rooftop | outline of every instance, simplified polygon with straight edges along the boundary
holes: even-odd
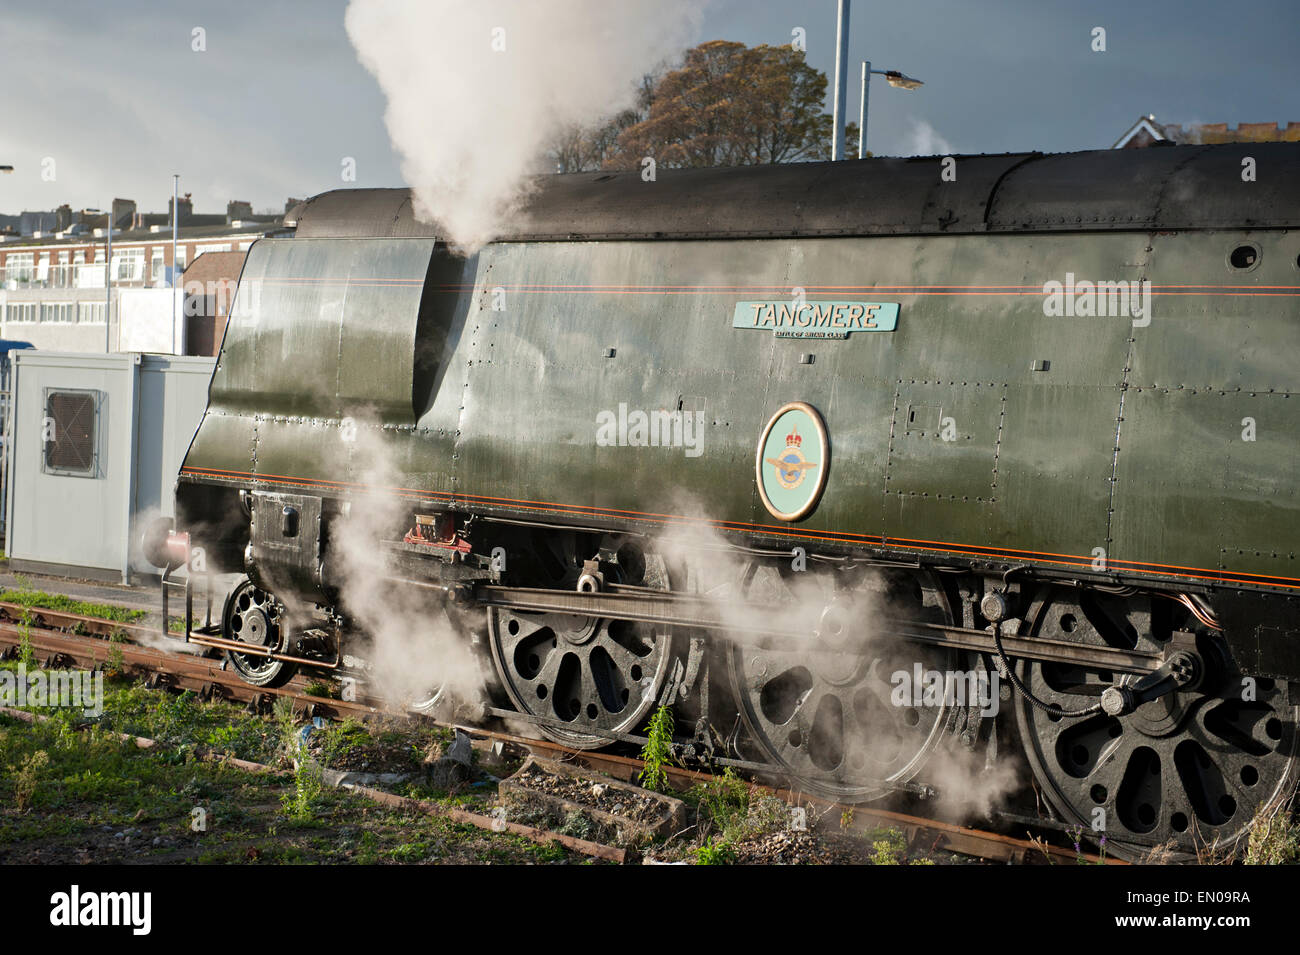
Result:
[[[1284,128],[1277,122],[1240,123],[1233,129],[1225,123],[1192,123],[1185,127],[1179,123],[1158,123],[1152,113],[1136,121],[1117,141],[1112,148],[1140,148],[1163,142],[1178,145],[1207,145],[1231,143],[1300,142],[1300,122],[1288,122]]]
[[[189,226],[182,225],[177,232],[181,241],[257,236],[282,231],[280,219],[262,222],[238,220],[229,224]],[[74,234],[67,232],[35,236],[0,235],[0,248],[9,251],[27,247],[68,246],[83,245],[93,242],[102,244],[105,238],[105,230],[101,228]],[[168,225],[129,230],[114,229],[113,244],[171,242],[171,229]]]

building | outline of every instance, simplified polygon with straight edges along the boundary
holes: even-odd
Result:
[[[180,465],[204,411],[215,359],[132,353],[80,355],[28,350],[11,352],[12,405],[5,456],[7,521],[4,544],[12,570],[74,576],[127,583],[158,573],[141,555],[141,536],[149,521],[173,515],[173,489]]]
[[[186,346],[188,326],[177,305],[177,328],[160,337],[155,333],[159,314],[171,315],[172,233],[164,215],[140,214],[130,200],[114,200],[112,212],[114,220],[128,225],[112,234],[112,308],[105,315],[109,297],[105,289],[106,226],[90,227],[88,213],[75,214],[65,206],[47,215],[52,226],[59,220],[72,222],[61,232],[32,229],[28,235],[0,235],[0,338],[25,340],[38,349],[97,353],[137,350],[159,350],[182,354],[209,354],[213,351],[196,352]],[[188,265],[208,253],[237,253],[240,259],[256,239],[282,231],[280,217],[258,216],[253,219],[194,216],[188,197],[182,200],[176,267],[183,276]],[[195,347],[212,348],[214,322],[195,325]],[[232,201],[230,208],[242,213],[249,204]],[[221,274],[239,273],[227,263]],[[100,223],[108,219],[104,213],[97,213]]]
[[[186,354],[215,356],[220,346],[246,254],[241,251],[207,252],[197,257],[185,273],[183,282]]]
[[[1268,142],[1300,142],[1300,122],[1288,122],[1284,128],[1277,123],[1241,123],[1231,130],[1226,123],[1204,124],[1190,124],[1184,128],[1182,124],[1158,123],[1152,113],[1140,118],[1113,144],[1112,148],[1141,148],[1161,144],[1175,145]]]

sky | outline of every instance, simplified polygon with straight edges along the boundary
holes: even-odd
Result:
[[[373,76],[360,66],[343,27],[346,0],[50,0],[37,4],[0,0],[0,61],[6,94],[0,102],[0,162],[16,169],[0,178],[0,214],[59,206],[104,208],[112,197],[136,199],[141,211],[166,211],[175,172],[199,212],[224,212],[228,199],[250,200],[258,211],[283,209],[284,201],[343,186],[402,186],[401,168],[384,126],[385,100]],[[910,93],[872,81],[867,146],[878,155],[1106,149],[1142,114],[1167,122],[1300,122],[1299,1],[1265,0],[1243,5],[1206,0],[893,0],[853,0],[850,25],[848,118],[857,119],[861,60],[922,79],[926,85]],[[805,31],[809,61],[830,76],[834,68],[836,0],[700,0],[706,6],[696,41],[722,39],[779,45],[789,43],[796,27]],[[1106,52],[1093,52],[1093,29],[1105,28]],[[430,56],[456,37],[430,35]],[[354,161],[356,181],[340,181],[346,158]]]

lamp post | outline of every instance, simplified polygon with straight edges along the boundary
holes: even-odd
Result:
[[[858,155],[859,160],[866,157],[866,137],[868,110],[869,78],[872,74],[883,75],[891,86],[909,91],[923,85],[922,81],[907,76],[898,71],[886,71],[872,70],[870,61],[863,61],[862,66]]]
[[[835,73],[833,108],[832,162],[844,159],[845,145],[844,117],[846,112],[848,47],[849,31],[850,0],[838,0]]]
[[[176,301],[177,273],[178,262],[177,257],[179,209],[178,199],[179,191],[179,175],[174,173],[174,192],[172,210],[172,247],[173,255],[172,278],[170,290],[172,299],[172,353],[176,354],[176,313],[177,305]]]
[[[105,347],[106,355],[112,351],[110,345],[111,339],[110,335],[111,319],[112,258],[113,206],[111,200],[107,217],[106,240],[106,265],[105,284],[106,288],[105,317]]]

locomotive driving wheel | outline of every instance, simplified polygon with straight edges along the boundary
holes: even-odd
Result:
[[[224,607],[222,621],[222,634],[225,639],[245,643],[275,652],[283,652],[285,643],[285,613],[283,605],[269,592],[258,587],[250,580],[245,579],[229,594]],[[280,686],[292,678],[297,668],[295,664],[260,655],[240,653],[228,650],[225,655],[230,664],[244,681],[254,686]]]
[[[408,689],[402,702],[408,710],[430,716],[435,716],[450,709],[470,691],[464,665],[472,663],[476,682],[481,682],[480,659],[477,650],[471,650],[472,659],[457,657],[456,669],[457,677],[454,681],[446,679],[446,672],[436,669],[411,680],[412,686]],[[453,635],[459,646],[472,647],[476,643],[471,626],[462,613],[456,611],[445,601],[440,601],[438,606],[431,610],[435,628],[447,635]]]
[[[922,672],[955,670],[961,654],[912,644],[875,632],[870,617],[888,614],[950,625],[953,616],[946,595],[932,575],[907,572],[880,573],[864,569],[791,571],[788,565],[754,562],[742,574],[740,592],[745,601],[765,605],[785,605],[808,624],[809,637],[806,645],[788,649],[759,649],[739,643],[729,652],[729,677],[742,722],[767,761],[784,768],[807,791],[840,802],[864,802],[886,794],[892,785],[912,780],[947,733],[952,708],[946,695],[927,701],[907,692],[901,704],[894,689],[911,683],[919,663]],[[906,673],[906,681],[895,680],[898,672]]]
[[[541,613],[494,607],[489,609],[489,646],[499,681],[513,705],[521,712],[541,718],[537,726],[546,737],[573,748],[590,749],[610,744],[610,736],[637,732],[656,705],[675,657],[673,627],[560,613]],[[620,550],[620,564],[630,570],[622,582],[664,590],[669,586],[662,558],[636,550]],[[561,571],[553,582],[576,586],[575,537],[548,539],[545,546]]]
[[[1166,694],[1117,717],[1101,712],[1073,719],[1042,710],[1017,693],[1016,716],[1028,760],[1042,794],[1068,824],[1077,825],[1095,843],[1104,834],[1108,850],[1123,858],[1141,859],[1157,847],[1178,861],[1194,858],[1198,848],[1231,849],[1245,837],[1256,814],[1295,788],[1298,708],[1289,701],[1286,686],[1267,679],[1248,680],[1224,670],[1213,633],[1203,632],[1196,637],[1197,650],[1207,662],[1206,677],[1198,687]],[[1148,598],[1057,594],[1040,595],[1028,613],[1032,634],[1096,645],[1160,653],[1172,635],[1168,620],[1173,602]],[[1016,673],[1034,696],[1057,711],[1079,711],[1098,701],[1103,690],[1116,682],[1117,673],[1065,664],[1019,661]]]

